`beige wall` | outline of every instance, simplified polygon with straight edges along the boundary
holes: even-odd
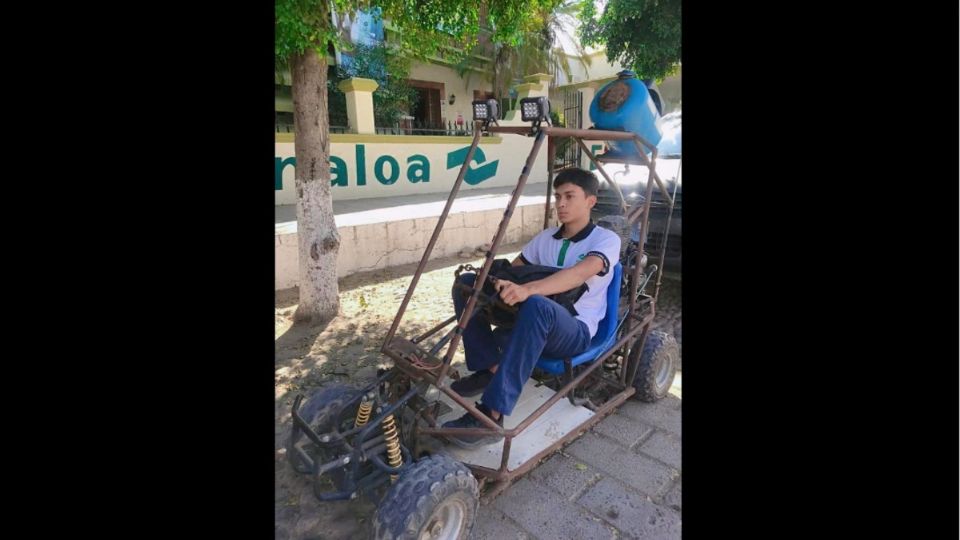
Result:
[[[439,220],[438,215],[422,216],[412,215],[406,219],[336,226],[341,238],[341,246],[350,246],[350,250],[340,247],[337,268],[339,278],[362,272],[419,261]],[[451,211],[430,258],[454,256],[463,249],[472,250],[486,243],[490,243],[495,235],[504,213],[502,209],[491,210]],[[297,286],[299,279],[299,257],[298,234],[295,230],[279,232],[275,235],[275,291]],[[526,242],[542,230],[544,211],[542,199],[535,197],[521,197],[507,227],[504,244]]]
[[[559,85],[551,89],[551,100],[562,100],[562,94],[568,86],[578,87],[587,84],[598,89],[624,69],[618,62],[610,63],[606,59],[606,54],[603,50],[590,54],[591,62],[589,67],[585,69],[575,59],[571,59],[572,77],[569,81],[562,73],[557,76],[558,80],[562,81]],[[676,73],[667,77],[656,86],[664,100],[664,114],[681,108],[681,88],[681,68],[678,66]],[[584,110],[589,109],[589,102],[584,102]]]
[[[568,56],[568,62],[571,68],[571,78],[567,79],[566,75],[561,72],[557,75],[558,85],[562,85],[591,80],[603,79],[615,76],[622,68],[616,61],[612,64],[607,61],[605,51],[598,51],[588,55],[590,62],[589,66],[585,66],[574,56]]]
[[[434,136],[355,134],[330,134],[332,197],[337,200],[398,196],[450,191],[471,142],[472,136]],[[482,139],[463,185],[463,189],[511,186],[517,181],[533,144],[533,138],[520,135],[505,134]],[[441,116],[453,122],[458,112],[463,115],[465,123],[473,120],[471,103],[474,90],[486,91],[490,86],[478,72],[465,81],[451,68],[433,64],[418,63],[411,68],[410,79],[445,83]],[[287,205],[296,203],[293,133],[278,133],[275,137],[275,205]],[[529,182],[547,182],[546,144],[542,146],[530,173]],[[550,87],[545,84],[537,90],[521,88],[521,95],[546,95]],[[373,106],[371,100],[359,108],[372,115]],[[454,105],[448,103],[450,94],[457,95]],[[529,80],[541,80],[541,75],[530,75]],[[501,123],[505,125],[512,123],[505,119]]]
[[[331,180],[336,182],[331,190],[334,200],[342,200],[449,192],[459,172],[463,157],[456,158],[470,146],[472,137],[368,135],[351,135],[331,134],[330,155],[341,160],[347,174],[343,179],[331,172]],[[463,190],[515,185],[535,139],[526,136],[505,134],[500,137],[484,137],[478,148],[484,154],[475,156],[470,168],[474,171],[464,182]],[[275,148],[276,171],[280,171],[280,189],[275,189],[275,205],[296,204],[295,174],[294,157],[293,134],[277,134]],[[531,171],[529,182],[547,182],[546,144],[543,144]],[[430,168],[425,181],[424,159]],[[362,147],[362,158],[358,159],[358,147]],[[359,168],[361,159],[363,163],[362,180]],[[335,160],[331,160],[332,166],[341,167]],[[393,171],[396,162],[398,172]]]
[[[663,80],[658,86],[661,94],[669,106],[666,106],[664,112],[666,113],[681,108],[682,101],[681,88],[682,90],[681,77],[681,68],[678,67],[677,72]]]
[[[450,67],[429,63],[417,63],[412,64],[408,78],[418,80],[443,83],[445,93],[441,98],[441,117],[448,121],[455,121],[458,113],[462,114],[465,122],[472,120],[471,104],[474,90],[490,91],[491,83],[487,81],[485,74],[474,71],[467,71],[462,78]],[[448,103],[450,94],[456,95],[454,106]]]

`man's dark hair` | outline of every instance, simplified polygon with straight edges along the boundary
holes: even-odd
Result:
[[[560,186],[567,183],[572,183],[582,188],[587,196],[591,195],[596,196],[598,195],[599,182],[593,174],[580,168],[570,168],[562,171],[556,176],[553,182],[553,188],[556,189]]]

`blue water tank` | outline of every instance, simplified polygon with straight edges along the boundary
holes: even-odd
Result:
[[[660,117],[656,105],[652,99],[646,85],[636,78],[635,72],[624,70],[618,74],[618,79],[607,84],[599,90],[590,104],[589,113],[591,120],[597,129],[620,131],[629,131],[637,134],[654,146],[660,142],[662,135],[657,121]],[[634,141],[608,141],[610,150],[604,154],[605,157],[621,159],[636,163],[642,163]],[[645,153],[649,156],[652,151],[644,146]]]

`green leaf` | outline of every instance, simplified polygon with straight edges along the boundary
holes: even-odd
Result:
[[[579,17],[582,24],[579,31],[582,46],[598,45],[606,47],[607,61],[615,61],[637,72],[639,78],[661,79],[673,73],[681,59],[681,0],[609,0],[601,13],[597,13],[593,0],[581,0]]]

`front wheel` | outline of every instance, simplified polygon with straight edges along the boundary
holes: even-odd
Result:
[[[373,520],[373,537],[377,540],[425,539],[450,540],[462,540],[468,538],[477,514],[479,503],[479,488],[476,480],[466,466],[446,455],[430,455],[413,464],[403,472],[381,501]]]
[[[343,418],[352,420],[356,414],[358,403],[354,403],[350,411],[346,411],[345,406],[362,390],[341,384],[336,384],[315,392],[302,403],[299,413],[306,423],[319,433],[331,432]],[[307,463],[302,460],[294,448],[301,440],[308,439],[304,433],[292,426],[287,439],[287,458],[293,470],[301,474],[309,474],[313,472]],[[329,460],[335,457],[324,450],[317,450],[316,454],[320,460]],[[307,443],[309,449],[314,450],[312,443]]]

